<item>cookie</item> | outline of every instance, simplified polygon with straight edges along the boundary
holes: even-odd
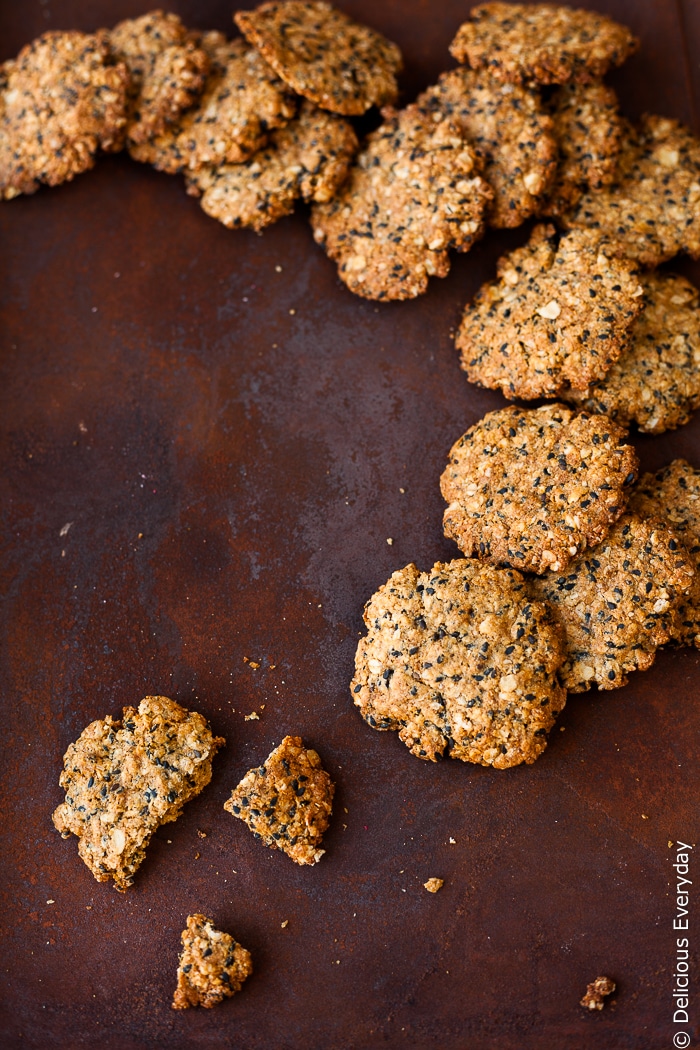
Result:
[[[563,570],[580,552],[600,542],[626,507],[630,487],[636,478],[638,461],[633,447],[624,443],[626,431],[605,416],[577,413],[560,404],[533,409],[511,407],[489,413],[454,445],[440,483],[443,496],[448,504],[443,521],[445,532],[467,557],[474,556],[491,563],[538,573]]]
[[[647,669],[654,661],[657,648],[672,638],[677,606],[693,582],[694,571],[691,559],[674,533],[659,521],[627,513],[621,517],[601,544],[579,556],[563,573],[551,573],[528,580],[528,586],[533,597],[548,604],[564,629],[567,655],[559,673],[564,686],[571,692],[585,692],[595,683],[600,690],[616,689],[626,684],[628,672]]]
[[[206,213],[231,228],[250,227],[259,231],[292,212],[297,200],[328,202],[345,179],[358,145],[354,131],[347,121],[304,102],[296,119],[271,134],[269,143],[244,163],[201,168],[187,176],[188,193],[197,196],[201,194],[201,206]]]
[[[113,60],[105,33],[53,32],[45,34],[24,48],[16,58],[0,67],[0,199],[10,199],[22,193],[32,193],[42,184],[56,186],[93,167],[98,150],[120,148],[126,123],[128,74],[125,64]]]
[[[230,935],[215,928],[211,919],[201,914],[188,915],[186,928],[181,934],[182,946],[177,975],[177,984],[172,1005],[175,1010],[198,1006],[210,1008],[241,990],[242,984],[253,971],[250,952],[244,948]]]
[[[203,715],[187,710],[166,697],[154,696],[143,699],[137,709],[125,706],[121,722],[107,717],[92,722],[66,751],[60,785],[66,792],[66,799],[53,813],[53,823],[65,839],[74,833],[79,839],[79,853],[99,883],[114,880],[117,889],[123,891],[132,885],[134,874],[142,862],[150,839],[160,825],[178,819],[185,803],[195,797],[210,782],[212,758],[226,740],[213,736]]]
[[[335,787],[315,750],[304,748],[301,737],[286,736],[278,747],[272,751],[262,766],[249,771],[234,790],[224,809],[247,823],[252,832],[272,849],[281,849],[299,865],[312,865],[318,862],[325,851],[320,848],[323,835],[329,824]]]
[[[475,145],[484,158],[483,174],[495,195],[486,210],[489,225],[499,228],[517,226],[537,211],[551,184],[555,173],[558,153],[551,118],[546,114],[536,93],[518,85],[502,83],[486,74],[462,67],[442,74],[437,84],[429,88],[416,100],[416,104],[431,115],[435,121],[447,120],[455,124],[469,141]]]
[[[643,293],[635,264],[620,255],[616,242],[595,231],[575,230],[559,238],[553,226],[540,225],[534,229],[528,244],[499,259],[498,280],[482,286],[471,305],[466,307],[455,343],[461,355],[461,365],[471,381],[488,388],[500,388],[506,397],[529,399],[558,395],[567,385],[579,390],[602,378],[627,347],[631,325],[644,306]]]
[[[331,202],[314,207],[311,214],[315,239],[338,265],[339,278],[355,293],[371,300],[411,299],[425,292],[430,276],[446,276],[450,266],[448,249],[467,250],[484,232],[484,211],[493,194],[480,172],[481,160],[454,124],[448,121],[436,121],[414,104],[400,111],[384,110],[384,123],[369,136],[344,186]]]
[[[355,21],[329,4],[312,0],[274,0],[249,11],[237,11],[233,18],[248,41],[256,47],[284,81],[297,93],[325,109],[344,115],[360,115],[373,105],[381,106],[395,102],[398,95],[396,75],[403,66],[399,48],[376,31]]]
[[[657,518],[667,524],[683,544],[696,571],[692,586],[679,606],[677,618],[672,634],[673,640],[683,645],[700,647],[700,470],[679,458],[654,474],[649,473],[642,476],[631,495],[629,508],[641,516]]]
[[[656,434],[687,424],[700,402],[700,293],[689,281],[677,275],[651,273],[640,278],[645,294],[645,309],[633,326],[630,346],[599,383],[583,391],[564,391],[561,397],[595,412],[603,412],[626,425],[634,421],[642,432]]]
[[[545,84],[562,84],[572,81],[583,83],[603,76],[609,69],[621,65],[640,43],[626,27],[597,12],[547,4],[528,4],[488,3],[472,8],[469,20],[460,27],[450,47],[450,52],[458,61],[468,63],[472,68],[488,70],[492,75],[507,82]]]
[[[601,191],[586,193],[572,209],[560,217],[566,227],[587,227],[615,236],[627,256],[647,266],[655,266],[684,251],[700,259],[700,140],[678,121],[658,116],[644,116],[637,131],[629,126],[625,130],[615,183]]]
[[[369,633],[358,642],[351,693],[364,719],[376,730],[397,730],[400,738],[415,756],[434,761],[448,752],[453,758],[501,769],[535,761],[547,745],[547,735],[567,698],[556,676],[564,655],[561,633],[545,606],[529,598],[522,575],[512,570],[497,569],[468,558],[434,565],[430,572],[422,573],[412,564],[398,571],[371,597],[363,613]]]

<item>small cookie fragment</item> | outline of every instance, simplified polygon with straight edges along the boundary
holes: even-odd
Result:
[[[318,862],[325,851],[320,848],[322,837],[329,824],[335,787],[328,774],[322,767],[320,758],[316,751],[304,748],[301,737],[286,736],[278,747],[272,751],[262,766],[249,771],[234,790],[224,809],[246,822],[257,838],[261,838],[270,848],[282,850],[299,865],[312,865]]]
[[[143,699],[137,709],[125,706],[121,722],[107,717],[92,722],[66,751],[60,785],[66,792],[66,799],[53,813],[53,823],[65,839],[72,833],[79,837],[79,853],[99,883],[114,880],[117,889],[123,891],[133,884],[133,875],[142,862],[150,839],[160,825],[177,820],[185,804],[197,795],[211,781],[212,759],[226,740],[213,736],[205,718],[201,714],[187,710],[167,697],[151,696]]]
[[[506,397],[529,399],[557,395],[568,385],[579,390],[602,378],[627,347],[631,325],[645,304],[636,265],[620,255],[616,242],[595,231],[575,230],[560,238],[551,224],[536,226],[528,244],[502,257],[498,263],[498,280],[485,284],[465,311],[455,343],[461,354],[461,366],[471,381],[488,388],[500,388]]]
[[[654,661],[657,648],[673,637],[678,605],[693,583],[694,569],[690,557],[672,531],[657,520],[646,520],[628,512],[621,517],[601,544],[580,556],[562,574],[550,573],[527,582],[533,597],[550,605],[565,632],[567,655],[560,672],[561,681],[570,692],[585,692],[595,683],[600,690],[616,689],[626,684],[628,672],[647,669]]]
[[[608,977],[602,976],[597,978],[592,982],[587,985],[586,993],[580,1001],[580,1005],[590,1010],[602,1010],[605,1004],[605,997],[613,993],[616,988],[616,984]]]
[[[645,308],[631,330],[630,346],[600,382],[582,391],[562,391],[562,397],[591,411],[605,413],[627,426],[634,421],[642,432],[656,434],[676,428],[688,422],[696,408],[700,407],[700,291],[682,276],[663,273],[650,273],[640,278],[645,294]]]
[[[556,676],[564,655],[561,633],[544,604],[530,599],[522,576],[512,570],[495,569],[470,559],[435,564],[431,572],[420,573],[413,563],[398,571],[369,599],[363,615],[369,633],[358,642],[351,694],[364,719],[376,730],[397,730],[400,738],[415,756],[435,762],[447,751],[453,758],[501,769],[535,761],[547,745],[547,735],[567,698]]]
[[[634,448],[624,443],[627,431],[603,415],[578,414],[562,405],[555,404],[533,409],[511,407],[491,412],[463,435],[450,451],[448,464],[440,480],[442,494],[448,504],[443,521],[445,532],[467,557],[475,556],[484,561],[533,572],[560,571],[582,551],[600,542],[625,509],[629,489],[636,477],[638,461]]]
[[[172,1005],[175,1010],[198,1006],[210,1008],[241,990],[242,984],[251,974],[253,970],[250,952],[244,948],[230,935],[215,928],[211,919],[201,914],[188,915],[186,929],[181,933],[182,946],[177,975],[177,984]]]
[[[384,110],[384,123],[369,136],[340,193],[329,203],[316,206],[312,212],[313,237],[338,264],[339,276],[352,291],[368,299],[388,300],[413,298],[425,292],[430,276],[446,276],[449,270],[448,248],[466,251],[484,232],[484,210],[493,193],[480,174],[480,161],[473,147],[467,143],[457,127],[449,121],[436,121],[414,104],[400,111]]]
[[[467,63],[476,69],[486,69],[494,76],[509,82],[544,84],[563,84],[572,80],[582,83],[601,77],[611,68],[621,65],[638,47],[639,41],[626,27],[597,12],[547,4],[486,3],[472,8],[469,20],[460,27],[450,47],[450,52],[458,61]]]
[[[499,228],[517,226],[537,211],[554,177],[557,161],[557,149],[551,118],[546,114],[536,93],[520,86],[502,83],[486,74],[462,67],[442,74],[437,84],[427,89],[416,101],[416,105],[430,113],[435,121],[448,120],[455,124],[484,157],[483,175],[495,193],[486,211],[489,225]]]
[[[373,105],[381,106],[395,102],[398,95],[396,75],[402,67],[402,57],[398,47],[375,30],[356,22],[329,4],[315,0],[273,0],[250,11],[237,11],[233,18],[248,41],[256,47],[279,75],[294,91],[325,109],[344,115],[360,115]]]
[[[432,877],[427,880],[423,885],[426,890],[431,893],[436,893],[442,888],[444,884],[444,880],[436,877]]]

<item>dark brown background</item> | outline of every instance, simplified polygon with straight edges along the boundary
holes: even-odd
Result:
[[[492,271],[499,250],[525,240],[526,230],[489,237],[418,301],[378,306],[351,296],[312,239],[303,209],[260,236],[223,229],[186,196],[181,182],[132,163],[125,155],[107,159],[72,184],[0,205],[3,328],[0,385],[3,624],[2,645],[4,851],[0,898],[4,919],[2,1047],[199,1048],[368,1050],[376,1047],[612,1050],[671,1046],[674,951],[671,841],[698,839],[698,653],[666,652],[622,691],[571,698],[544,756],[532,767],[500,772],[449,762],[436,766],[413,759],[394,734],[373,733],[356,714],[347,691],[364,600],[396,569],[414,559],[422,569],[458,553],[442,536],[438,479],[453,440],[502,398],[467,385],[449,337],[465,301]],[[98,884],[51,823],[63,753],[88,722],[159,691],[204,712],[228,741],[207,791],[156,837],[128,895]],[[298,733],[318,748],[339,789],[326,855],[316,869],[302,869],[263,847],[221,808],[231,787],[287,733]],[[695,0],[602,0],[597,4],[641,34],[644,47],[613,80],[630,116],[646,109],[682,118],[700,131],[700,7]],[[241,995],[211,1012],[170,1010],[180,932],[191,911],[205,911],[252,950],[256,971]],[[409,100],[451,62],[446,47],[469,6],[458,0],[353,0],[341,6],[398,41],[405,55],[404,98]],[[149,9],[138,0],[45,0],[0,8],[3,59],[47,28],[95,28]],[[646,469],[681,455],[700,461],[699,419],[677,433],[636,442]],[[220,0],[172,4],[192,26],[229,29],[231,8]],[[577,1000],[598,973],[613,975],[620,992],[602,1014],[586,1015]],[[421,888],[430,875],[446,879],[437,897]],[[681,263],[680,270],[700,281],[700,267]]]

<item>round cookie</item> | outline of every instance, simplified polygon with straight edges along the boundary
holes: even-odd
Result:
[[[397,729],[400,738],[416,757],[435,761],[447,751],[453,758],[501,769],[534,761],[546,747],[547,735],[567,698],[556,676],[564,654],[561,635],[545,606],[530,599],[522,575],[511,570],[499,570],[466,558],[435,565],[430,572],[420,573],[413,563],[395,573],[367,603],[363,616],[369,632],[358,644],[351,693],[367,724],[379,730]]]
[[[450,451],[448,464],[440,480],[442,495],[448,503],[443,522],[446,535],[455,540],[463,553],[491,563],[539,573],[563,570],[580,552],[600,542],[626,507],[629,489],[636,477],[638,461],[633,447],[623,443],[627,431],[604,416],[576,412],[560,404],[533,409],[511,407],[490,413],[463,435]]]

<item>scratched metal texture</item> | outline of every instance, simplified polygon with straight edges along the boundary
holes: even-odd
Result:
[[[454,763],[422,764],[391,734],[374,733],[360,720],[347,693],[364,601],[393,571],[413,560],[423,569],[458,552],[442,535],[438,479],[453,440],[503,399],[467,384],[449,336],[464,303],[492,272],[499,252],[525,240],[527,229],[489,236],[417,301],[377,306],[351,296],[312,239],[304,208],[264,233],[230,232],[204,215],[182,184],[118,155],[68,185],[0,205],[0,516],[3,847],[0,892],[3,925],[1,1046],[5,1048],[344,1050],[409,1047],[430,1050],[643,1049],[671,1045],[675,906],[669,842],[698,840],[698,653],[669,650],[621,691],[571,698],[542,758],[534,766],[501,772]],[[93,881],[72,840],[62,841],[51,825],[64,751],[86,724],[150,693],[164,693],[203,712],[227,741],[210,785],[177,822],[157,833],[133,888],[125,896]],[[317,748],[339,788],[325,858],[310,870],[266,849],[221,808],[230,790],[288,732]],[[611,78],[630,116],[649,110],[682,118],[700,131],[700,9],[696,0],[600,0],[597,6],[630,24],[644,39],[641,52]],[[240,995],[211,1011],[170,1009],[181,929],[193,911],[205,912],[252,951],[256,971]],[[403,97],[407,101],[452,63],[446,47],[469,6],[458,0],[349,0],[340,6],[396,39],[404,52]],[[140,0],[36,0],[0,6],[2,59],[48,28],[93,29],[148,10]],[[700,418],[678,432],[635,441],[647,470],[680,455],[700,463]],[[192,27],[229,29],[230,8],[219,0],[185,0],[172,5]],[[593,1017],[577,1006],[587,982],[603,972],[618,981],[614,1002]],[[421,887],[433,875],[446,881],[435,897]],[[700,282],[700,267],[683,260],[677,268]]]

